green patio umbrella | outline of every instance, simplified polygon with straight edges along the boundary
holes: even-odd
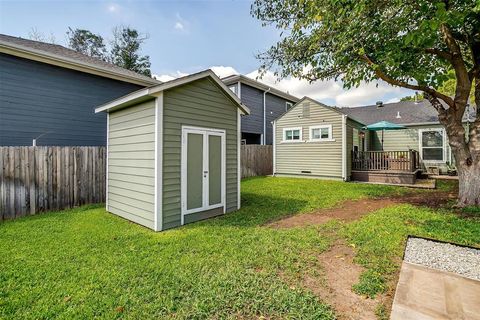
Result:
[[[387,130],[396,130],[405,129],[405,127],[401,125],[392,123],[387,121],[379,121],[381,122],[374,123],[364,127],[363,128],[367,130],[374,131],[382,131],[382,137],[381,142],[382,146],[382,150],[383,152],[384,140],[384,131]]]

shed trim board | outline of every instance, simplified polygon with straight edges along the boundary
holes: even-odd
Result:
[[[225,196],[226,190],[226,140],[226,131],[221,129],[189,126],[182,126],[181,159],[181,225],[185,224],[185,216],[191,214],[210,210],[223,207],[223,214],[226,210]],[[188,210],[187,205],[187,172],[188,150],[187,146],[189,133],[196,134],[201,134],[203,137],[203,157],[203,175],[202,186],[202,206]],[[209,142],[208,142],[210,135],[220,136],[222,149],[221,154],[221,199],[220,203],[210,205],[209,184],[210,174],[207,167],[209,164]]]
[[[237,200],[237,209],[241,209],[241,142],[242,138],[241,133],[241,114],[240,110],[237,110],[237,187],[238,191]]]
[[[106,145],[106,185],[105,202],[105,206],[107,212],[108,210],[109,190],[109,185],[108,181],[109,173],[109,146],[110,126],[110,115],[108,112],[107,117],[107,126]]]
[[[163,221],[162,217],[163,205],[163,147],[163,93],[162,91],[155,100],[155,179],[155,196],[154,223],[155,231],[161,231],[163,228]]]
[[[273,159],[273,176],[275,176],[276,172],[276,121],[274,121],[273,124]]]

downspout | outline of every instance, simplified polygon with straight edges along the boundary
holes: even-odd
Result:
[[[264,91],[263,96],[263,119],[264,117],[263,126],[263,135],[262,144],[265,145],[266,143],[266,95],[269,91],[270,93],[271,88],[269,86],[268,90]]]

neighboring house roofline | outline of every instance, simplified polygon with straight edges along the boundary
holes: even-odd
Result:
[[[44,50],[39,49],[6,40],[5,39],[9,38],[21,41],[30,41],[33,43],[40,43],[44,45],[58,46],[63,50],[72,50],[61,46],[49,44],[10,36],[2,35],[2,39],[0,39],[0,52],[14,56],[61,67],[121,81],[144,86],[149,86],[162,83],[162,82],[120,67],[113,65],[109,68],[100,64],[83,61]],[[91,60],[96,58],[89,57],[90,61]],[[102,64],[107,65],[107,63],[102,62]]]
[[[97,107],[94,112],[97,113],[104,111],[108,112],[124,108],[134,104],[154,98],[161,92],[182,85],[204,78],[210,78],[221,88],[229,99],[237,105],[244,115],[250,114],[249,108],[243,104],[240,100],[218,77],[214,72],[209,69],[207,70],[176,79],[143,89],[138,90],[134,92]]]
[[[301,99],[290,94],[263,83],[255,80],[243,75],[233,75],[231,76],[225,77],[221,79],[225,84],[230,85],[240,82],[255,88],[265,91],[270,89],[269,93],[280,97],[295,103]]]

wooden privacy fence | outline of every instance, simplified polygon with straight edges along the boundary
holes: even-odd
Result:
[[[11,219],[44,211],[64,209],[89,203],[99,203],[105,201],[105,183],[106,147],[0,147],[0,220]]]
[[[241,145],[241,168],[242,178],[250,177],[255,176],[262,176],[269,175],[273,174],[273,149],[272,145]]]

